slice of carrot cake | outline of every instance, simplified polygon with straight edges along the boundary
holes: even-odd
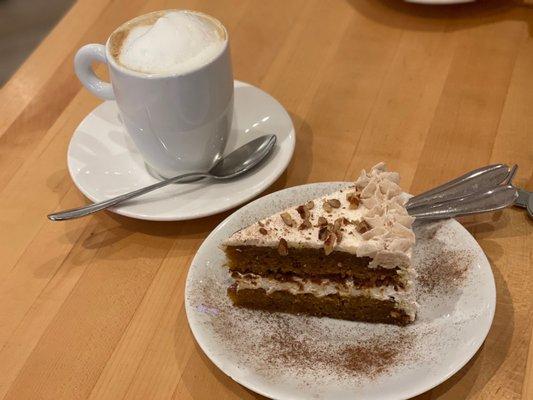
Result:
[[[235,281],[228,289],[228,293],[235,305],[251,308],[362,321],[390,323],[404,325],[414,321],[417,307],[413,291],[414,270],[411,265],[411,255],[415,237],[411,227],[414,219],[408,215],[405,206],[408,196],[399,188],[399,173],[387,171],[384,163],[380,163],[367,172],[363,170],[353,186],[294,206],[255,223],[235,233],[223,243],[229,269]]]

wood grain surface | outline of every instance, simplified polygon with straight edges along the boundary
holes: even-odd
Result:
[[[415,194],[478,166],[499,162],[520,164],[515,182],[533,191],[533,6],[521,1],[504,0],[449,7],[410,5],[397,0],[183,0],[79,0],[2,90],[0,101],[0,399],[247,399],[259,397],[227,378],[201,353],[190,333],[184,310],[184,283],[191,260],[204,238],[228,213],[184,223],[159,223],[134,220],[107,213],[65,223],[52,223],[44,217],[49,212],[88,203],[71,182],[66,166],[66,151],[73,129],[100,102],[82,88],[73,72],[72,61],[76,49],[89,42],[103,42],[116,26],[137,15],[164,8],[188,8],[203,11],[220,19],[230,31],[235,77],[264,89],[278,99],[291,114],[297,133],[297,148],[289,168],[268,192],[309,182],[351,180],[362,169],[382,160],[401,173],[404,187]],[[491,262],[497,285],[497,310],[488,339],[474,358],[454,377],[416,399],[533,399],[533,234],[533,223],[520,208],[462,220],[479,242]]]

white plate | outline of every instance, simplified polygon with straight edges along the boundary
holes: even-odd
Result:
[[[475,240],[455,219],[416,227],[417,241],[414,253],[414,264],[420,274],[418,296],[420,307],[416,322],[407,327],[346,321],[240,309],[232,306],[225,292],[231,280],[224,265],[224,254],[218,247],[221,241],[242,227],[291,205],[298,205],[309,199],[338,190],[349,184],[337,182],[312,184],[286,189],[261,198],[238,210],[218,226],[203,243],[192,262],[186,284],[186,310],[191,329],[199,345],[213,363],[234,380],[256,392],[275,399],[406,399],[431,389],[457,372],[475,353],[484,341],[492,322],[495,308],[495,284],[489,263]],[[374,353],[384,349],[396,349],[387,355]]]
[[[226,149],[226,153],[259,136],[272,133],[277,135],[277,144],[273,152],[265,163],[250,173],[236,180],[222,182],[202,181],[194,183],[171,185],[113,208],[110,210],[122,215],[145,220],[172,221],[199,218],[219,213],[242,204],[260,193],[273,183],[282,173],[290,162],[295,146],[295,134],[292,122],[287,112],[274,98],[258,88],[235,80],[234,113],[231,132]],[[84,195],[93,201],[100,201],[158,182],[155,178],[147,172],[142,157],[122,127],[115,102],[107,101],[95,108],[78,126],[71,140],[68,151],[68,166],[70,174],[75,184]]]

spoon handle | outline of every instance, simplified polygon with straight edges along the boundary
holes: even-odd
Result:
[[[416,206],[409,209],[408,211],[410,215],[418,219],[437,219],[450,218],[465,215],[474,214],[498,210],[504,208],[513,204],[518,196],[517,189],[511,185],[504,186],[500,186],[458,198],[433,204]]]
[[[107,200],[91,204],[87,206],[72,209],[50,214],[46,217],[53,221],[59,221],[72,219],[86,216],[93,213],[116,205],[127,200],[140,196],[168,185],[172,183],[176,183],[183,180],[194,178],[200,178],[210,176],[205,173],[188,173],[161,181],[146,187],[141,188],[112,198]]]
[[[505,182],[506,178],[510,175],[511,171],[507,165],[503,164],[494,164],[471,171],[455,179],[419,195],[412,197],[406,205],[408,209],[414,207],[440,202],[462,197],[471,194],[492,188]]]

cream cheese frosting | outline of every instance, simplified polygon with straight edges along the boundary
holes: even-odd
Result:
[[[361,257],[371,257],[370,267],[399,268],[411,271],[410,262],[415,236],[411,228],[414,218],[410,217],[405,207],[409,196],[400,189],[399,182],[399,173],[387,171],[385,163],[379,163],[368,171],[363,170],[353,186],[313,200],[314,206],[309,212],[309,220],[312,226],[299,230],[299,226],[304,220],[297,210],[298,204],[251,225],[235,233],[223,243],[223,246],[244,246],[277,247],[281,238],[287,242],[288,248],[322,248],[325,242],[319,238],[319,217],[325,218],[331,224],[340,218],[354,223],[344,224],[341,229],[342,239],[334,245],[334,251],[346,252]],[[353,193],[357,195],[359,203],[355,209],[346,196]],[[295,224],[289,227],[282,217],[282,214],[288,214]],[[324,207],[323,203],[333,200],[338,207]],[[368,230],[360,230],[360,222],[365,222]]]
[[[411,320],[414,320],[418,306],[414,298],[414,294],[409,286],[404,289],[396,288],[392,285],[375,287],[357,287],[352,279],[348,278],[342,282],[323,279],[317,282],[295,276],[290,280],[281,281],[270,277],[266,277],[251,273],[242,274],[236,272],[234,276],[236,284],[236,290],[251,289],[263,289],[268,294],[278,291],[285,291],[294,295],[307,294],[311,294],[317,297],[322,297],[337,294],[341,296],[357,297],[362,296],[384,301],[393,301],[395,308],[403,310],[408,315]]]

